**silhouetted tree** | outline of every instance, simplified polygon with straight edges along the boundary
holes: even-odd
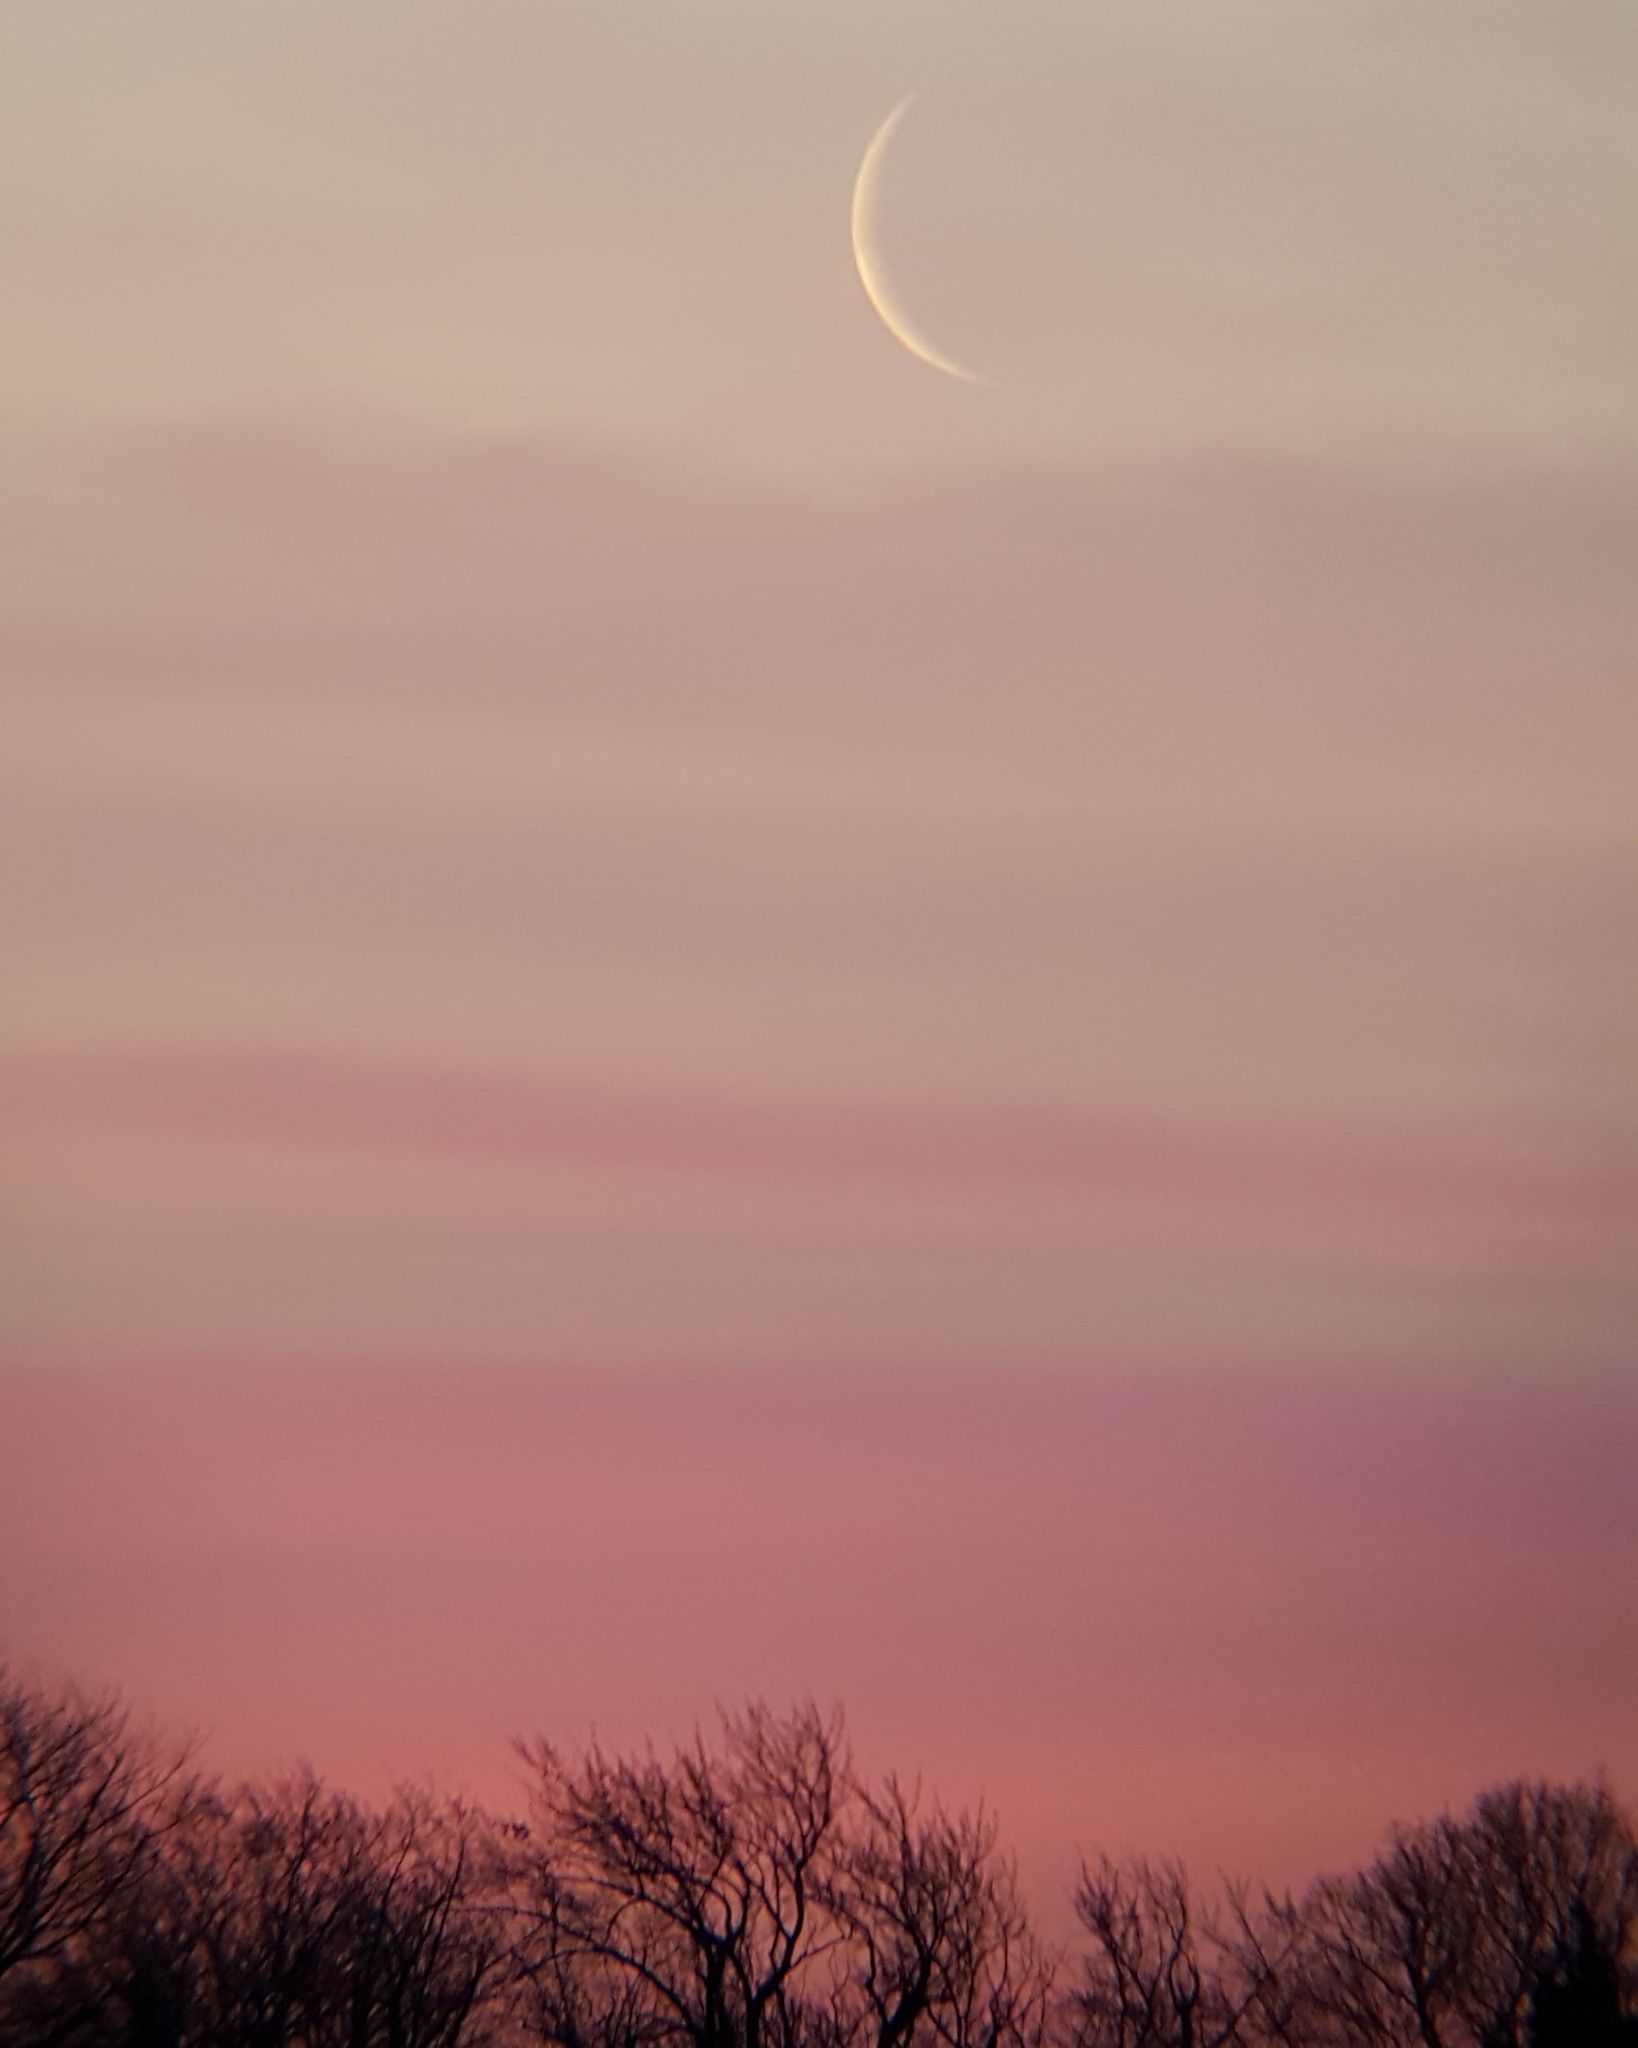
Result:
[[[750,1707],[666,1756],[522,1745],[532,1792],[529,1818],[502,1828],[477,1811],[415,1791],[372,1809],[308,1776],[225,1792],[134,1732],[116,1702],[30,1688],[0,1672],[0,2048],[588,2048],[1638,2048],[1638,1847],[1630,1820],[1603,1786],[1515,1784],[1484,1793],[1467,1814],[1397,1830],[1365,1870],[1317,1883],[1298,1904],[1228,1886],[1203,1903],[1176,1864],[1084,1865],[1075,1900],[1083,1940],[1067,1997],[1037,1941],[988,1817],[948,1811],[895,1779],[866,1783],[851,1763],[839,1715]]]
[[[143,1889],[155,1862],[171,1795],[180,1778],[182,1761],[136,1735],[118,1704],[65,1689],[53,1692],[28,1687],[0,1668],[0,2039],[42,2041],[64,2021],[47,2015],[61,2006],[60,1986],[83,1969],[85,1957]]]
[[[1106,1859],[1083,1869],[1075,1899],[1078,1920],[1089,1939],[1070,2003],[1073,2048],[1229,2048],[1241,2044],[1294,2042],[1301,1930],[1290,1907],[1267,1899],[1256,1913],[1244,1888],[1229,1886],[1219,1906],[1209,1911],[1195,1898],[1181,1864],[1137,1860],[1123,1866]]]
[[[506,1957],[505,1931],[488,1881],[486,1835],[478,1817],[420,1794],[403,1794],[378,1815],[308,1777],[269,1789],[247,1787],[230,1797],[199,1783],[179,1783],[145,1849],[77,1937],[22,1980],[0,2019],[0,2045],[33,2048],[473,2048],[491,2036]]]
[[[615,1757],[597,1747],[572,1761],[544,1742],[523,1749],[534,1779],[533,1822],[513,1835],[524,2013],[535,2035],[559,2048],[916,2048],[1040,2048],[1051,1983],[989,1821],[923,1806],[894,1779],[874,1791],[857,1779],[839,1721],[807,1705],[782,1719],[757,1706],[725,1718],[715,1747],[699,1736],[670,1756]]]
[[[1624,2013],[1622,1958],[1600,1934],[1589,1911],[1578,1901],[1573,1911],[1573,1929],[1567,1941],[1561,1942],[1533,1988],[1528,2048],[1638,2048],[1638,2019]]]
[[[908,2048],[924,2039],[952,2048],[1034,2048],[1045,2033],[1053,1972],[1030,1929],[1011,1866],[998,1855],[994,1825],[985,1815],[950,1815],[936,1805],[927,1810],[892,1777],[879,1792],[856,1789],[825,1897],[844,1935],[845,1971],[836,1969],[832,2010],[840,2037],[855,2048]]]
[[[753,2048],[794,2039],[798,1979],[835,1937],[821,1908],[832,1870],[839,1807],[847,1796],[848,1773],[839,1722],[807,1706],[782,1719],[755,1705],[723,1720],[721,1746],[713,1751],[700,1736],[671,1756],[616,1757],[597,1746],[573,1761],[544,1741],[521,1747],[533,1779],[533,1827],[520,1843],[519,1869],[531,2021],[541,2039],[576,2048],[611,2026],[617,2043],[682,2042],[689,2048]]]
[[[1364,1874],[1317,1884],[1305,1904],[1304,1923],[1309,1940],[1306,2000],[1309,2028],[1314,2038],[1370,2048],[1377,2044],[1420,2044],[1420,2048],[1454,2048],[1455,1988],[1476,1937],[1476,1906],[1450,1829],[1438,1828],[1396,1832],[1384,1854]]]
[[[419,1795],[403,1795],[379,1815],[305,1777],[268,1791],[248,1787],[230,1799],[202,1800],[167,1862],[168,1902],[191,1961],[188,2039],[238,2048],[452,2048],[478,2038],[487,1995],[496,1988],[504,1946],[502,1927],[481,1898],[482,1836],[472,1816]]]
[[[1565,2048],[1583,2048],[1599,2037],[1576,2029],[1625,2024],[1624,1997],[1638,1919],[1638,1852],[1629,1823],[1604,1788],[1516,1784],[1483,1794],[1466,1816],[1395,1831],[1385,1852],[1361,1874],[1317,1885],[1304,1906],[1310,2039],[1373,2048]]]

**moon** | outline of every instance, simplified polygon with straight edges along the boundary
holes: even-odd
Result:
[[[936,371],[962,382],[981,385],[990,381],[941,353],[918,329],[909,315],[894,299],[877,245],[878,209],[876,188],[880,170],[894,135],[918,95],[913,91],[897,104],[882,123],[864,153],[852,193],[851,230],[854,257],[861,284],[875,313],[895,340],[915,358]]]

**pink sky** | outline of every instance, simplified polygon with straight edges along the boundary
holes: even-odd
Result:
[[[407,1370],[401,1366],[107,1373],[63,1363],[12,1380],[9,1483],[0,1517],[13,1640],[50,1666],[113,1682],[163,1720],[203,1728],[213,1762],[263,1770],[302,1756],[369,1790],[425,1769],[505,1800],[511,1732],[675,1734],[718,1699],[841,1697],[867,1758],[920,1771],[952,1797],[990,1796],[1043,1898],[1066,1880],[1078,1849],[1174,1851],[1285,1880],[1361,1855],[1391,1818],[1434,1810],[1512,1772],[1638,1774],[1630,1701],[1638,1672],[1638,1557],[1627,1485],[1638,1448],[1638,1405],[1629,1388],[1393,1384],[1360,1390],[1228,1369],[1208,1384],[1193,1376],[830,1371]]]
[[[607,7],[576,0],[0,5],[0,1642],[26,1666],[112,1682],[246,1768],[302,1752],[365,1786],[423,1765],[494,1790],[511,1731],[659,1733],[750,1691],[844,1697],[866,1750],[995,1802],[1047,1888],[1084,1842],[1298,1875],[1506,1772],[1610,1769],[1632,1788],[1638,1173],[1638,242],[1638,47],[1629,0],[844,1]],[[919,87],[878,185],[883,275],[935,346],[995,380],[960,386],[899,349],[861,292],[847,233],[854,170],[888,109]]]

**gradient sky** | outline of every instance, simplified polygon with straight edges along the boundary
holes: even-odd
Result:
[[[1638,22],[1626,0],[1074,4],[279,0],[0,5],[0,1344],[11,1480],[0,1495],[0,1628],[17,1656],[120,1685],[248,1767],[299,1748],[359,1781],[423,1764],[493,1788],[513,1729],[675,1729],[717,1697],[806,1687],[850,1701],[861,1742],[997,1801],[1040,1872],[1107,1841],[1297,1874],[1507,1770],[1609,1768],[1635,1780],[1638,1217]],[[893,287],[937,346],[995,379],[975,390],[918,366],[874,320],[851,267],[847,201],[860,154],[889,107],[918,85],[880,192]]]

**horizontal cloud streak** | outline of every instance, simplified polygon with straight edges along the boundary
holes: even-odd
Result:
[[[0,1096],[14,1131],[69,1119],[98,1131],[379,1154],[463,1155],[508,1164],[627,1168],[786,1180],[903,1181],[982,1195],[1013,1191],[1114,1192],[1143,1197],[1398,1209],[1420,1213],[1509,1214],[1594,1223],[1638,1222],[1638,1174],[1588,1158],[1563,1160],[1555,1169],[1484,1157],[1477,1147],[1417,1153],[1373,1143],[1365,1136],[1276,1140],[1246,1131],[1206,1131],[1070,1114],[915,1114],[893,1104],[803,1110],[794,1105],[616,1093],[603,1084],[409,1068],[285,1050],[204,1046],[184,1049],[0,1052]]]
[[[1241,456],[1055,467],[1018,461],[813,490],[572,435],[467,440],[389,420],[290,417],[22,444],[0,492],[8,744],[0,769],[0,887],[13,969],[0,1069],[14,1108],[7,1342],[19,1355],[211,1355],[248,1319],[256,1355],[709,1358],[1176,1358],[1604,1371],[1625,1351],[1638,1127],[1629,1046],[1638,1027],[1638,889],[1629,818],[1638,610],[1615,565],[1638,548],[1638,472],[1621,452],[1533,461],[1481,449],[1410,462]]]

